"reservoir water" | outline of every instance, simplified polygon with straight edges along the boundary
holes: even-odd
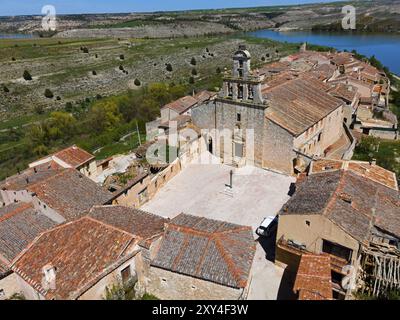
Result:
[[[306,42],[312,44],[327,46],[335,48],[341,51],[346,50],[350,51],[354,49],[359,53],[369,57],[373,55],[394,73],[400,75],[400,34],[357,34],[335,33],[296,31],[281,32],[270,30],[260,30],[249,33],[250,35],[261,38],[267,38],[283,42],[298,43]]]
[[[0,39],[28,39],[33,38],[35,37],[31,34],[8,34],[0,33]]]

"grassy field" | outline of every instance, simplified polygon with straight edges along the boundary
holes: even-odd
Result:
[[[55,141],[47,141],[31,146],[30,130],[39,124],[46,123],[54,110],[68,111],[72,109],[76,119],[87,116],[91,105],[100,97],[115,96],[123,96],[133,88],[126,84],[135,79],[140,79],[142,88],[154,82],[159,82],[182,85],[188,95],[194,90],[218,90],[222,83],[222,74],[215,71],[231,67],[231,55],[240,43],[247,43],[252,53],[254,67],[263,64],[262,58],[269,52],[271,61],[298,50],[298,46],[293,44],[282,44],[267,40],[251,38],[237,35],[165,40],[144,39],[140,40],[122,40],[115,39],[81,40],[31,39],[0,41],[0,69],[2,84],[11,90],[6,95],[9,100],[0,98],[0,103],[7,103],[0,112],[0,180],[24,168],[39,156],[37,148],[45,154],[74,143],[92,152],[100,149],[95,158],[103,159],[112,155],[132,151],[138,144],[137,135],[132,135],[125,142],[119,139],[137,128],[133,125],[117,126],[114,131],[95,134],[88,132],[77,135],[70,139],[59,139]],[[27,66],[34,79],[32,84],[16,80]],[[61,101],[38,96],[47,87],[51,88],[55,96],[60,95]],[[130,74],[123,76],[118,69],[121,64]],[[88,77],[88,73],[95,69],[100,77]],[[173,72],[165,71],[167,62],[173,66]],[[189,81],[194,68],[198,74],[193,77],[194,83]],[[145,140],[143,122],[140,127],[143,141]],[[83,53],[81,47],[89,48],[89,53]],[[37,106],[41,106],[41,113],[35,112]],[[191,64],[192,58],[196,60],[195,65]],[[119,58],[122,53],[125,59]]]
[[[399,178],[400,174],[400,141],[387,140],[379,139],[371,137],[364,137],[361,142],[356,148],[353,160],[369,161],[374,158],[377,160],[377,164],[383,167],[396,173]]]

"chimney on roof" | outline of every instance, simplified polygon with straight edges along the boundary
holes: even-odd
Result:
[[[339,197],[345,202],[351,204],[352,204],[352,199],[351,195],[350,195],[346,193],[341,193]]]
[[[46,290],[52,289],[53,290],[55,289],[56,279],[56,267],[50,264],[48,264],[42,268],[43,275],[42,282],[42,287]]]
[[[374,158],[370,161],[370,165],[374,165],[372,166],[376,165],[376,161],[378,161]]]

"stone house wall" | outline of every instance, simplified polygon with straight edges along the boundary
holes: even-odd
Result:
[[[121,205],[136,208],[143,204],[145,200],[139,196],[148,186],[151,180],[149,176],[147,176],[127,190],[117,198],[113,200],[113,205]]]
[[[212,129],[216,128],[216,102],[214,101],[210,101],[207,103],[205,103],[195,107],[192,110],[192,120],[193,124],[199,128],[206,129]]]
[[[111,286],[112,284],[116,283],[122,279],[121,273],[125,268],[130,267],[132,277],[136,276],[136,260],[138,259],[137,255],[130,259],[108,274],[96,283],[89,289],[82,294],[77,300],[102,300],[104,296],[107,286]]]
[[[358,256],[359,246],[359,242],[328,219],[320,215],[280,215],[276,240],[279,241],[282,237],[286,240],[294,240],[297,242],[305,245],[307,250],[317,254],[322,253],[322,249],[323,239],[327,240],[353,250],[351,261],[352,265],[356,263]],[[279,251],[277,251],[276,260],[283,262],[284,258],[280,256]]]
[[[237,289],[217,284],[212,282],[194,278],[189,276],[183,275],[154,267],[151,267],[149,273],[149,279],[146,290],[149,293],[154,295],[163,300],[237,300],[242,296],[243,289]]]
[[[276,170],[288,174],[293,174],[293,162],[296,157],[296,155],[293,149],[293,144],[294,140],[292,135],[287,131],[270,120],[266,118],[265,128],[263,148],[263,168]]]

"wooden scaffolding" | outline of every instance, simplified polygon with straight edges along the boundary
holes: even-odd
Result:
[[[359,265],[358,280],[358,287],[361,292],[369,295],[377,297],[386,295],[390,290],[400,290],[400,252],[396,247],[389,245],[372,243],[367,247],[362,248],[361,260]]]

